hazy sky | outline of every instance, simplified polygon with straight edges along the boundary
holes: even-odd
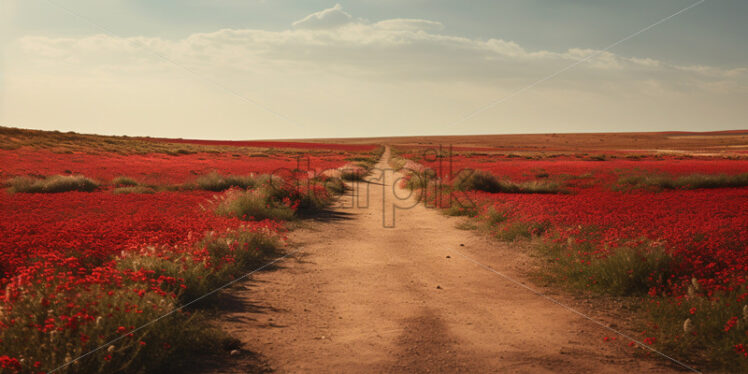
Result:
[[[503,1],[387,0],[331,1],[235,0],[0,0],[0,125],[96,133],[220,139],[241,139],[499,133],[748,129],[748,0],[709,0],[605,52],[600,50],[696,2],[692,0],[507,0]],[[590,59],[530,89],[522,89],[590,55]],[[465,120],[469,114],[519,90],[523,91]]]

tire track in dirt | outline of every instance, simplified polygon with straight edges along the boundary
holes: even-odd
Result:
[[[220,326],[242,341],[245,349],[263,356],[267,366],[278,372],[435,372],[526,373],[591,372],[611,373],[630,372],[674,372],[678,370],[664,360],[637,358],[619,345],[603,343],[602,338],[610,332],[477,266],[456,254],[457,250],[523,283],[532,259],[512,245],[487,239],[473,232],[455,229],[458,219],[446,217],[421,205],[396,212],[396,225],[392,229],[383,227],[382,199],[393,201],[393,175],[386,175],[383,182],[379,171],[375,171],[368,186],[369,202],[367,207],[350,208],[354,193],[342,197],[334,210],[290,234],[291,245],[301,249],[294,257],[283,262],[277,270],[257,274],[252,280],[229,290],[230,306],[220,318]],[[256,358],[249,355],[241,355],[206,364],[209,373],[245,373]],[[379,170],[387,169],[388,149],[377,166]],[[575,301],[562,295],[553,296],[571,304]],[[365,183],[354,187],[357,192],[366,191]]]

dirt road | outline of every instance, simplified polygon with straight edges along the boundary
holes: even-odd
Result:
[[[221,326],[244,342],[246,350],[259,353],[271,368],[279,372],[460,372],[483,373],[499,372],[538,373],[578,372],[668,372],[677,370],[664,359],[636,357],[625,344],[604,342],[602,337],[615,335],[597,325],[469,261],[460,253],[530,285],[525,275],[532,259],[514,246],[490,240],[477,233],[454,228],[460,218],[449,218],[421,205],[396,212],[395,228],[383,228],[383,200],[393,202],[393,176],[375,172],[370,179],[368,207],[350,208],[352,196],[343,196],[334,213],[291,233],[290,240],[299,251],[281,263],[282,269],[257,274],[253,280],[229,290],[236,303],[220,320]],[[243,372],[246,361],[255,359],[246,355],[236,355],[210,369],[212,373]],[[586,312],[615,325],[615,318],[596,310],[595,305],[578,305]],[[580,303],[541,287],[541,291],[571,304]],[[388,151],[378,167],[385,170]],[[366,183],[355,187],[363,195]]]

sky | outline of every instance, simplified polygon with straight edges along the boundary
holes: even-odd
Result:
[[[0,126],[106,134],[212,139],[260,139],[475,134],[748,129],[748,3],[744,0],[707,0],[653,27],[649,26],[694,4],[698,0],[477,0],[469,1],[423,0],[296,1],[278,0],[0,0]]]

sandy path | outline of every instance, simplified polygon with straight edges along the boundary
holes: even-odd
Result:
[[[374,173],[375,184],[369,184],[369,208],[349,208],[352,196],[343,197],[335,210],[338,214],[319,220],[291,233],[290,238],[299,251],[281,264],[283,269],[257,274],[253,280],[229,291],[237,303],[220,319],[221,326],[245,343],[245,349],[262,354],[271,368],[279,372],[520,372],[534,373],[573,372],[672,372],[674,368],[662,359],[638,359],[618,344],[604,343],[602,338],[612,333],[480,267],[457,254],[457,250],[516,279],[525,280],[521,273],[527,270],[528,256],[505,244],[486,239],[475,233],[456,229],[458,219],[445,217],[420,205],[408,210],[397,210],[395,228],[383,228],[382,199],[392,201],[392,175],[387,175],[382,186],[381,174]],[[210,369],[213,373],[244,372],[243,362],[253,358],[241,355]],[[595,310],[594,305],[587,305],[587,310]],[[357,191],[366,191],[363,183]],[[381,161],[378,168],[388,168]]]

